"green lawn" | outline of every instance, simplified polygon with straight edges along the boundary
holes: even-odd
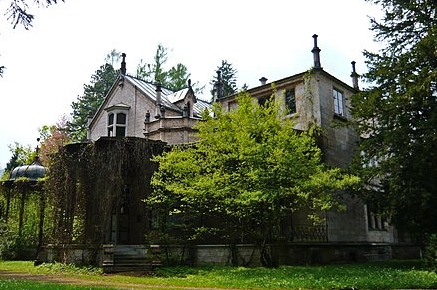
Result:
[[[181,267],[173,267],[163,268],[157,271],[154,277],[136,277],[120,275],[103,275],[99,269],[80,268],[59,264],[51,264],[34,267],[31,262],[0,262],[0,270],[31,273],[64,275],[64,277],[76,277],[90,284],[100,281],[99,287],[117,286],[117,284],[128,283],[138,285],[148,285],[174,287],[190,287],[231,288],[250,289],[420,289],[426,289],[437,288],[437,274],[426,269],[421,261],[409,261],[372,262],[359,264],[346,264],[322,266],[284,266],[276,269],[231,267],[201,267],[197,268]],[[7,288],[10,283],[28,283],[18,280],[4,280],[0,281],[0,289],[49,289],[51,288],[36,288],[40,285],[36,282],[33,288],[30,284],[20,288]],[[99,288],[58,288],[51,289],[99,289]]]

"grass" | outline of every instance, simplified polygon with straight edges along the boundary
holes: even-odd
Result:
[[[110,289],[108,288],[99,288],[83,286],[71,285],[67,285],[51,283],[44,283],[31,281],[27,281],[14,279],[0,279],[0,289],[5,290],[15,290],[19,289],[34,290],[74,290],[85,290]]]
[[[0,270],[31,273],[63,275],[77,277],[89,282],[98,281],[103,281],[107,284],[116,287],[118,283],[128,283],[142,285],[148,285],[172,287],[199,287],[253,289],[420,289],[426,289],[437,288],[437,274],[426,269],[421,261],[416,260],[412,261],[400,261],[376,262],[319,266],[285,266],[274,269],[233,267],[171,267],[159,269],[153,277],[137,277],[118,275],[103,275],[100,269],[90,268],[81,268],[60,264],[45,264],[34,268],[31,262],[0,262]],[[59,289],[100,289],[98,288],[55,288]],[[2,287],[4,280],[0,280],[0,289],[18,289]],[[44,289],[38,288],[22,287],[21,289]],[[18,284],[24,281],[10,281]]]

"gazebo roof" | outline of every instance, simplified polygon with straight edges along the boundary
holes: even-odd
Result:
[[[21,177],[28,178],[30,182],[31,181],[36,181],[40,178],[44,177],[47,171],[47,167],[46,169],[40,162],[38,156],[37,156],[33,162],[29,165],[25,165],[19,166],[13,169],[10,174],[9,177],[8,182],[12,182]]]

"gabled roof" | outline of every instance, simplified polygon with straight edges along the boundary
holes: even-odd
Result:
[[[143,94],[154,102],[156,101],[156,85],[150,82],[128,75],[120,74],[116,79],[114,83],[109,91],[105,97],[105,99],[99,108],[96,112],[91,123],[91,126],[95,121],[95,117],[103,110],[104,110],[109,100],[108,96],[112,94],[116,87],[122,83],[128,82]],[[174,103],[183,100],[190,90],[190,88],[185,88],[176,92],[166,88],[162,87],[161,90],[161,104],[166,108],[182,114],[184,109]],[[211,106],[211,103],[203,100],[198,99],[193,105],[194,116],[200,118],[203,111]]]
[[[171,103],[175,103],[179,101],[183,100],[189,91],[189,88],[185,88],[183,89],[165,96]]]
[[[197,101],[198,102],[194,103],[193,110],[194,116],[200,118],[202,114],[204,111],[209,109],[212,105],[210,102],[200,99],[197,99]]]
[[[156,85],[134,77],[127,75],[123,75],[123,78],[131,83],[145,95],[149,97],[154,101],[156,101]],[[168,109],[169,109],[180,112],[182,109],[175,105],[166,96],[174,94],[174,92],[168,89],[162,87],[161,90],[161,104]]]

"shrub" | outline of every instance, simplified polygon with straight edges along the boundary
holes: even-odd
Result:
[[[426,264],[429,269],[433,271],[437,271],[437,234],[431,234],[427,240],[426,245],[424,251],[424,259]]]

